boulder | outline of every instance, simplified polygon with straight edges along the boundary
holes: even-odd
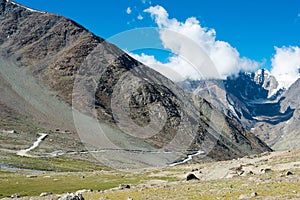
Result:
[[[286,173],[286,177],[287,176],[293,175],[293,172],[289,171],[287,171]]]
[[[68,193],[63,195],[57,200],[84,200],[83,196],[80,194],[77,195],[73,193]]]
[[[11,195],[11,198],[20,198],[21,197],[20,194],[15,194]]]
[[[257,193],[255,192],[253,192],[249,195],[252,197],[256,197],[257,195]]]
[[[18,132],[14,130],[8,130],[10,131],[3,130],[2,132],[5,134],[18,134]]]
[[[191,173],[189,173],[186,178],[187,181],[194,180],[199,180],[199,179],[195,174]]]
[[[52,195],[52,192],[44,192],[40,194],[40,197],[44,197],[47,196]]]
[[[126,184],[120,184],[119,187],[119,189],[130,189],[131,188],[130,185]]]
[[[272,171],[272,169],[270,168],[263,168],[262,170],[261,168],[261,173],[268,173]]]

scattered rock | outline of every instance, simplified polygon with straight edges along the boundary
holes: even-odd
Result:
[[[11,198],[20,198],[21,196],[20,195],[16,193],[16,194],[11,195]]]
[[[44,192],[40,194],[40,197],[43,197],[48,196],[54,194],[51,192]]]
[[[294,175],[294,173],[290,171],[286,171],[288,172],[284,172],[280,174],[279,173],[279,177],[282,177]]]
[[[252,194],[241,194],[239,197],[239,199],[249,199],[253,198],[257,196],[257,193],[255,192],[250,193]]]
[[[130,189],[131,188],[130,185],[126,184],[120,184],[119,187],[119,189],[122,189],[120,190],[125,189]]]
[[[199,180],[199,179],[195,174],[191,173],[189,173],[186,178],[187,181],[194,180]]]
[[[247,172],[247,175],[253,175],[254,173],[254,172],[250,170],[250,171]]]
[[[288,176],[293,175],[293,172],[289,171],[287,171],[285,175]]]
[[[272,169],[270,168],[265,168],[260,170],[262,171],[260,172],[264,173],[268,173],[272,171]]]
[[[77,195],[73,193],[68,193],[63,195],[57,200],[84,200],[83,196],[80,194]]]
[[[252,197],[256,197],[257,195],[257,193],[256,192],[252,192],[250,196]]]
[[[236,173],[240,176],[242,176],[244,173],[244,171],[242,170],[237,170]]]
[[[37,175],[28,175],[25,177],[30,178],[37,178]]]
[[[77,195],[87,193],[93,192],[91,191],[93,190],[82,189],[84,190],[79,190],[74,193]]]
[[[2,133],[7,134],[18,134],[18,132],[14,130],[8,130],[10,131],[4,130],[3,129]]]
[[[249,194],[241,194],[238,199],[250,199],[251,198]]]

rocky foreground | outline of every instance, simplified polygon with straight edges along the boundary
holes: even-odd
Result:
[[[89,177],[96,177],[100,174],[104,175],[113,174],[121,179],[124,184],[104,190],[92,190],[84,185],[80,186],[85,189],[77,191],[70,191],[74,194],[53,194],[50,192],[43,192],[39,197],[22,197],[19,199],[41,199],[45,200],[56,199],[144,199],[249,199],[253,198],[262,199],[300,199],[300,150],[295,151],[275,152],[245,157],[240,159],[234,160],[201,164],[196,164],[184,165],[172,167],[147,169],[131,171],[105,172],[79,173]],[[141,176],[139,181],[135,183],[129,184],[132,180],[132,176]],[[73,195],[74,198],[67,198],[67,196],[71,197]],[[109,181],[105,180],[109,186]]]

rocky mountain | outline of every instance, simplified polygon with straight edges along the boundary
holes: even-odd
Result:
[[[239,76],[229,77],[225,81],[219,80],[198,81],[195,85],[195,81],[189,85],[194,85],[192,91],[196,94],[203,97],[213,104],[219,110],[238,121],[250,131],[254,133],[268,144],[276,149],[292,149],[297,148],[296,142],[292,140],[297,138],[297,128],[298,124],[296,120],[298,115],[297,113],[298,105],[297,101],[298,97],[298,81],[288,89],[282,88],[278,88],[278,83],[275,77],[273,77],[266,69],[261,69],[254,73],[248,73],[242,72],[237,75]]]
[[[1,74],[0,78],[1,92],[0,102],[1,118],[8,118],[15,120],[25,119],[35,125],[41,127],[66,129],[78,134],[85,146],[94,149],[106,149],[118,146],[118,152],[113,154],[109,152],[106,156],[100,155],[99,159],[108,161],[114,156],[118,165],[126,164],[121,149],[129,152],[126,158],[137,163],[142,166],[163,165],[170,163],[181,157],[185,157],[188,151],[202,151],[206,159],[220,160],[229,159],[266,151],[271,151],[269,147],[231,118],[217,111],[205,100],[182,90],[172,82],[160,74],[135,60],[115,46],[96,36],[74,21],[51,13],[36,11],[6,0],[0,0],[0,38]],[[153,156],[153,152],[158,150],[170,153],[161,157]],[[93,126],[93,122],[101,123],[101,131]],[[74,111],[79,114],[73,118]],[[8,124],[1,124],[3,129]],[[143,151],[142,155],[134,154]],[[66,135],[64,137],[72,138],[72,136]]]
[[[299,108],[299,100],[300,80],[298,79],[291,87],[282,94],[282,100],[280,103],[280,108],[282,113],[286,112],[288,110],[293,110],[292,116],[288,118],[275,125],[272,129],[268,130],[270,136],[275,135],[279,135],[274,139],[272,144],[275,149],[282,150],[297,149],[298,147],[298,141],[300,140],[299,135],[299,121],[300,117]]]

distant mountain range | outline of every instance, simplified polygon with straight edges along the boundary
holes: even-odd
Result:
[[[300,80],[297,80],[290,88],[279,88],[279,85],[275,77],[270,74],[271,73],[264,69],[259,69],[256,73],[243,72],[239,73],[238,76],[229,77],[225,80],[218,80],[196,81],[189,80],[179,83],[178,83],[181,87],[194,93],[206,99],[214,105],[220,111],[236,120],[247,129],[254,133],[274,149],[280,150],[293,149],[298,148],[299,134],[300,136],[299,125],[299,84]]]
[[[241,100],[233,101],[233,105],[241,102],[243,107],[229,108],[226,116],[212,107],[210,103],[198,96],[185,92],[170,80],[153,70],[135,60],[115,46],[96,36],[72,20],[50,13],[36,11],[6,0],[0,0],[0,54],[1,58],[0,91],[0,118],[8,118],[12,121],[21,123],[20,119],[24,119],[37,126],[52,129],[58,128],[67,129],[75,133],[79,130],[75,128],[72,112],[72,101],[75,96],[78,104],[74,108],[90,118],[91,113],[87,108],[95,109],[97,119],[109,129],[107,137],[112,137],[111,142],[122,145],[129,150],[139,146],[151,149],[163,149],[177,136],[194,138],[188,146],[188,150],[203,150],[207,155],[206,159],[221,160],[235,158],[271,150],[268,146],[236,122],[234,118],[240,121],[255,121],[254,117],[260,117],[260,113],[251,104]],[[164,107],[164,112],[155,113],[160,121],[165,121],[164,125],[155,135],[143,138],[133,136],[125,132],[119,127],[120,119],[115,114],[112,105],[114,99],[114,105],[121,105],[125,102],[129,102],[128,107],[118,107],[127,114],[127,118],[140,127],[151,125],[150,117],[151,111],[158,103]],[[128,87],[143,82],[131,95],[122,92],[116,99],[113,95],[119,82],[129,72],[139,79],[129,80],[131,85],[122,87]],[[86,93],[73,93],[74,80],[85,83],[83,90],[88,91],[96,90],[94,94]],[[228,93],[224,98],[224,102],[231,100],[231,95],[235,95],[239,98],[246,94],[241,87],[238,93]],[[287,107],[281,116],[290,119],[295,110]],[[259,121],[263,123],[267,123],[280,112],[276,103],[277,110],[267,116],[267,122]],[[173,161],[170,154],[170,159],[166,158],[155,163],[166,164]],[[82,140],[87,146],[91,146],[94,141]],[[139,163],[143,166],[151,165],[147,161]],[[93,70],[89,76],[79,76],[85,73],[89,74],[88,70]],[[180,151],[183,144],[179,144],[176,148]],[[147,128],[139,134],[147,134]],[[227,88],[232,88],[229,79]],[[1,128],[5,128],[8,124],[1,124]],[[201,97],[200,89],[195,89]],[[86,134],[92,134],[90,129]],[[92,148],[102,148],[97,145]],[[226,106],[220,106],[227,110]]]

